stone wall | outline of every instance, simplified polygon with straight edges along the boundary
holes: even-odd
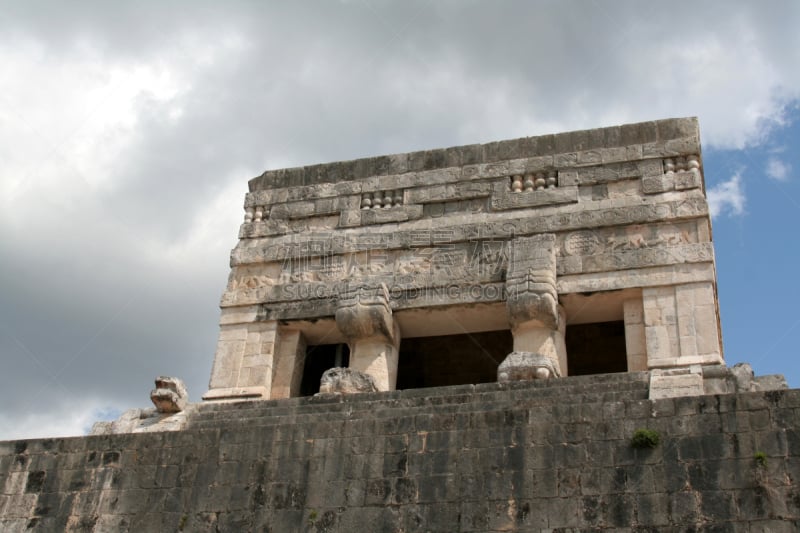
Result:
[[[648,373],[630,373],[523,382],[279,400],[201,403],[185,431],[7,442],[0,442],[0,531],[121,531],[398,532],[559,531],[636,531],[795,532],[800,526],[800,391],[795,390],[648,400]],[[636,428],[656,429],[662,440],[654,449],[635,449],[629,444]]]

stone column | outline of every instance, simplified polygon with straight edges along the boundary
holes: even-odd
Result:
[[[723,364],[714,288],[711,282],[699,282],[679,285],[643,288],[643,314],[648,368],[686,367],[693,365]]]
[[[234,398],[270,397],[273,366],[273,352],[277,334],[277,321],[269,321],[242,323],[239,314],[227,310],[223,310],[219,335],[208,392],[202,396],[204,400],[212,400]]]
[[[623,313],[626,343],[627,365],[628,371],[645,371],[648,369],[647,360],[647,353],[645,337],[643,302],[641,297],[628,299],[623,302]]]
[[[279,328],[278,342],[275,351],[271,399],[287,398],[299,396],[305,362],[307,345],[302,333],[298,330]]]
[[[514,340],[513,351],[498,368],[498,381],[541,379],[562,376],[562,367],[566,369],[566,351],[564,338],[565,322],[563,310],[559,305],[556,287],[556,256],[555,235],[545,234],[529,237],[516,238],[512,240],[506,283],[508,315]]]
[[[389,303],[388,289],[383,284],[379,287],[365,287],[349,288],[341,295],[335,315],[337,326],[347,339],[350,347],[349,369],[370,375],[379,391],[395,390],[397,375],[398,351],[400,336],[399,329],[394,320]]]

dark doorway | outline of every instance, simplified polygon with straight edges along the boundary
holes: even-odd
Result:
[[[513,339],[509,330],[477,333],[401,339],[398,367],[397,389],[406,389],[492,382],[497,380],[497,367],[513,349]]]
[[[571,325],[566,327],[566,347],[568,366],[568,375],[572,376],[620,372],[627,372],[627,359],[625,337],[625,329],[623,321]]]
[[[306,355],[300,389],[300,396],[310,396],[319,392],[321,378],[324,372],[329,369],[335,367],[347,367],[349,364],[349,347],[345,344],[328,344],[324,345],[307,346]]]

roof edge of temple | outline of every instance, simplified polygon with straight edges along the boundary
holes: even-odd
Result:
[[[266,171],[248,182],[250,191],[300,186],[363,179],[374,176],[397,174],[476,164],[482,164],[511,159],[544,156],[606,148],[614,148],[663,142],[675,139],[696,138],[699,147],[699,126],[697,117],[682,117],[657,120],[606,127],[527,137],[492,142],[410,152]]]

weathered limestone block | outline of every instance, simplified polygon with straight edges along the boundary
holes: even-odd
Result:
[[[423,205],[412,205],[404,206],[400,206],[382,209],[374,209],[361,211],[361,225],[381,224],[393,222],[399,222],[421,218],[423,213]]]
[[[726,365],[707,365],[702,367],[702,373],[704,392],[706,394],[726,394],[738,392],[735,383],[734,376],[732,370],[725,366]]]
[[[755,376],[751,365],[747,363],[738,363],[732,367],[728,367],[723,364],[704,365],[692,365],[685,367],[652,370],[650,381],[650,399],[686,396],[720,394],[729,394],[781,390],[789,388],[783,375],[775,375]]]
[[[697,364],[722,364],[722,359],[716,303],[713,284],[709,282],[702,282],[663,287],[645,287],[642,292],[643,296],[644,324],[649,368],[684,367]]]
[[[369,374],[350,368],[335,367],[327,370],[323,373],[320,383],[320,393],[333,393],[350,394],[368,392],[377,392],[378,390],[373,379]]]
[[[175,413],[183,411],[188,401],[188,393],[182,380],[173,377],[165,376],[160,376],[155,379],[156,390],[151,391],[150,398],[159,413]]]
[[[203,395],[204,400],[257,397],[269,398],[272,384],[273,358],[277,334],[277,321],[270,320],[246,323],[221,324],[208,392]]]
[[[564,338],[565,322],[563,312],[559,305],[556,287],[556,239],[553,233],[512,239],[506,285],[507,299],[506,303],[513,337],[515,353],[528,353],[548,360],[553,371],[547,372],[539,371],[541,364],[530,366],[532,358],[508,363],[514,368],[529,363],[529,373],[541,378],[562,376],[562,368],[566,368],[566,352]],[[508,379],[528,374],[519,370],[502,374]]]
[[[346,287],[338,303],[335,315],[337,327],[345,335],[350,345],[350,368],[371,375],[378,390],[394,390],[397,376],[398,350],[400,337],[399,328],[395,323],[389,303],[388,288],[382,283],[379,287],[360,286],[356,287]]]
[[[753,391],[762,391],[785,390],[789,388],[785,376],[778,374],[773,374],[771,375],[758,376],[754,378],[753,387]]]
[[[699,367],[688,367],[690,368],[660,369],[651,370],[649,399],[653,400],[676,397],[693,396],[704,395],[703,377]]]
[[[493,210],[497,211],[562,204],[574,203],[578,202],[578,187],[564,187],[538,191],[528,194],[521,194],[508,191],[496,192],[491,198],[491,206]]]
[[[784,376],[777,374],[773,375],[755,376],[751,365],[747,363],[738,363],[729,370],[733,377],[735,384],[735,391],[729,392],[755,392],[760,391],[783,390],[789,388]]]
[[[627,361],[628,371],[643,371],[647,370],[647,357],[642,298],[633,298],[623,302],[623,318],[625,327],[626,347]]]
[[[749,392],[753,390],[754,371],[749,363],[738,363],[729,369],[733,376],[735,385],[735,392]]]
[[[305,365],[305,357],[307,344],[301,332],[297,330],[279,329],[277,348],[274,355],[274,363],[271,399],[295,397],[299,395],[303,372]]]
[[[547,379],[553,377],[561,377],[559,367],[555,365],[550,357],[535,353],[514,351],[505,358],[498,368],[498,382],[519,381],[538,379]]]

